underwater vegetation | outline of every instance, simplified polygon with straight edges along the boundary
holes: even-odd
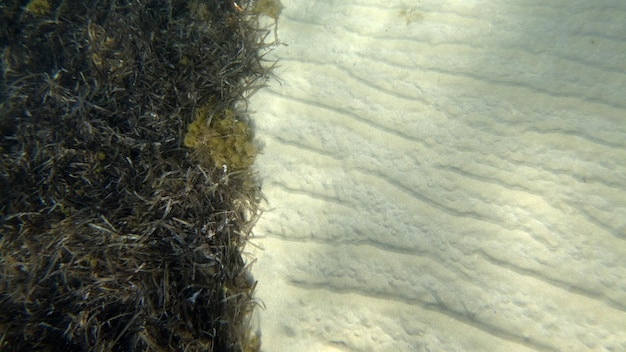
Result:
[[[278,20],[279,16],[282,11],[283,7],[279,0],[257,0],[251,10],[251,14],[252,13],[258,16],[266,16],[274,20],[274,37],[277,38],[277,32]]]
[[[35,15],[42,16],[50,12],[50,5],[48,1],[46,0],[31,0],[26,6],[25,10],[26,12]]]
[[[243,252],[259,214],[260,188],[250,169],[257,152],[244,100],[266,82],[269,72],[259,52],[273,46],[264,41],[271,29],[261,28],[251,1],[216,0],[0,0],[0,203],[0,351],[187,351],[258,352],[261,338],[250,320],[257,303],[254,298],[256,283],[249,271],[251,259]]]
[[[257,0],[254,6],[253,12],[255,13],[264,15],[270,17],[276,21],[281,13],[283,7],[279,0]]]
[[[184,146],[194,149],[196,158],[206,166],[214,166],[226,170],[234,171],[248,169],[252,164],[257,153],[257,149],[252,140],[253,135],[247,123],[237,120],[233,111],[228,109],[213,115],[211,105],[205,105],[197,109],[195,120],[189,125],[188,130],[184,138]]]

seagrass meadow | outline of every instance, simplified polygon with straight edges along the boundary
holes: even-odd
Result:
[[[0,2],[0,135],[0,351],[258,351],[261,338],[250,320],[258,304],[253,296],[256,283],[248,268],[253,259],[246,256],[245,247],[259,213],[260,187],[250,167],[257,152],[245,99],[266,82],[272,63],[263,63],[262,54],[272,46],[272,28],[262,29],[258,18],[265,12],[252,2],[213,0],[42,0],[22,1],[13,0]]]

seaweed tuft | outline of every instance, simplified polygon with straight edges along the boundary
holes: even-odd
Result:
[[[252,132],[247,123],[238,120],[232,110],[225,110],[216,114],[212,114],[212,110],[207,106],[202,106],[197,110],[195,120],[189,125],[187,133],[184,138],[184,146],[194,149],[196,158],[203,166],[221,168],[226,171],[230,170],[235,171],[245,170],[251,167],[258,150],[252,141]]]
[[[50,5],[48,1],[46,0],[32,0],[26,5],[25,12],[27,13],[38,16],[42,16],[48,14],[50,11]]]

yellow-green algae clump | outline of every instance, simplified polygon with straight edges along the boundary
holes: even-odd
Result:
[[[253,12],[257,14],[261,14],[269,17],[275,20],[277,20],[281,12],[283,7],[279,0],[258,0],[255,4]]]
[[[189,125],[188,130],[184,138],[184,145],[195,150],[200,163],[210,166],[210,164],[228,171],[245,170],[251,166],[257,153],[257,147],[252,143],[253,134],[248,124],[238,120],[232,110],[226,109],[219,113],[213,114],[211,103],[198,108],[195,114],[195,120]]]
[[[47,0],[31,0],[26,6],[25,10],[26,12],[34,15],[41,16],[48,14],[50,11],[50,5]]]

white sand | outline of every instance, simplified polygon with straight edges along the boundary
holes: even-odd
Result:
[[[256,244],[262,247],[253,271],[258,280],[257,295],[267,307],[259,316],[264,351],[626,351],[626,1],[612,1],[485,1],[282,0],[284,7],[277,34],[283,43],[269,57],[280,60],[276,81],[252,98],[258,140],[266,146],[256,163],[268,201],[266,213],[256,226]]]

